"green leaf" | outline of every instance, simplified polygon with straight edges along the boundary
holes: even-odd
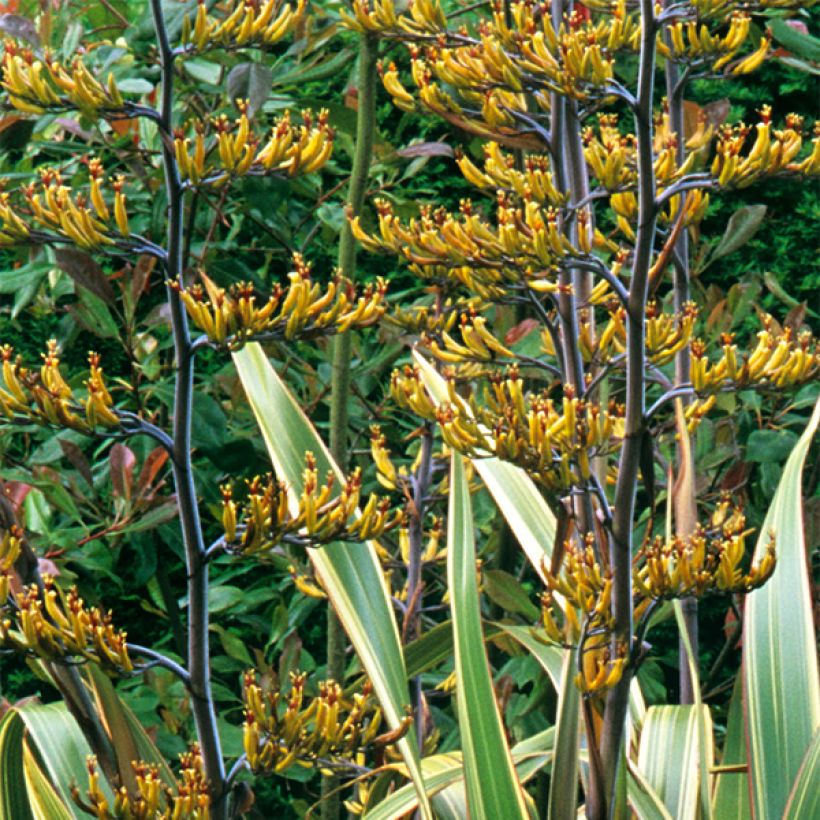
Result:
[[[323,548],[307,550],[309,557],[372,683],[388,724],[397,728],[405,715],[405,706],[410,702],[405,665],[391,601],[374,544],[369,542],[364,544],[333,544]],[[320,475],[332,469],[339,478],[337,486],[343,483],[339,468],[298,404],[279,377],[258,344],[252,342],[232,356],[266,444],[276,473],[289,484],[293,495],[302,491],[305,452],[313,452]],[[399,748],[410,771],[421,801],[425,816],[430,816],[414,737],[412,731],[399,742]]]
[[[12,708],[6,712],[0,724],[0,816],[6,820],[31,820],[32,815],[26,790],[19,787],[24,778],[22,749],[24,742],[25,726],[18,712]]]
[[[777,565],[771,580],[747,596],[743,632],[743,672],[750,771],[754,815],[760,818],[781,817],[805,755],[820,723],[820,690],[811,591],[806,559],[801,492],[802,471],[815,432],[820,422],[820,404],[818,400],[811,420],[786,463],[781,480],[760,532],[755,557],[758,561],[764,553],[771,529],[776,533]]]
[[[62,800],[38,764],[30,748],[28,743],[23,743],[23,766],[25,778],[25,788],[36,820],[74,820],[75,816]]]
[[[563,658],[556,723],[556,735],[555,754],[550,784],[548,816],[551,820],[559,820],[575,816],[578,803],[579,748],[580,730],[580,692],[574,681],[578,654],[576,650],[562,650]]]
[[[820,40],[808,33],[804,33],[790,25],[785,18],[776,18],[769,21],[768,26],[775,40],[798,57],[801,57],[815,63],[820,62]]]
[[[751,462],[766,463],[782,463],[789,456],[797,441],[796,434],[788,430],[777,431],[765,429],[767,430],[754,430],[749,437],[746,447],[746,460]]]
[[[715,793],[713,807],[714,820],[735,820],[751,816],[749,801],[749,788],[748,773],[744,771],[718,772],[715,784]],[[728,713],[726,734],[720,766],[736,766],[745,764],[747,760],[743,721],[742,686],[742,677],[737,675]]]
[[[703,720],[711,733],[711,719],[706,706],[655,706],[648,709],[641,734],[637,766],[649,785],[676,820],[694,820],[698,815],[700,787],[700,750],[698,721]]]
[[[557,693],[561,693],[564,656],[565,651],[562,647],[552,644],[546,644],[536,639],[531,628],[526,626],[514,626],[498,623],[493,625],[514,639],[532,654],[548,675]]]
[[[742,207],[733,213],[727,224],[722,238],[711,254],[704,268],[709,266],[719,259],[729,255],[740,248],[752,238],[762,224],[767,210],[766,205],[757,204]]]
[[[698,816],[704,820],[711,820],[711,800],[709,772],[714,760],[713,733],[709,708],[703,706],[702,701],[697,659],[695,655],[685,620],[681,600],[675,600],[673,604],[680,637],[685,649],[686,658],[694,691],[694,706],[697,718],[697,724],[699,788],[699,805]],[[667,538],[671,532],[671,518],[669,519]]]
[[[627,759],[627,798],[630,806],[635,813],[637,820],[674,820],[666,807],[635,764]]]
[[[454,452],[451,461],[448,526],[447,579],[450,592],[455,651],[455,669],[457,685],[457,708],[464,760],[469,816],[478,820],[498,818],[528,818],[527,809],[507,745],[484,647],[476,573],[475,540],[471,499],[462,456]]]
[[[73,807],[67,817],[81,817],[79,810],[74,812],[70,789],[72,785],[79,785],[82,790],[87,781],[86,759],[92,752],[78,724],[62,702],[43,705],[34,703],[13,707],[5,715],[0,730],[0,760],[3,764],[0,775],[4,785],[0,789],[0,818],[14,820],[35,816],[48,818],[52,815],[40,813],[43,805],[50,805],[50,797],[43,789],[42,804],[30,805],[28,815],[13,790],[23,791],[20,786],[26,776],[39,783],[33,768],[23,772],[24,746],[28,745],[34,751],[46,777],[65,807]],[[113,801],[113,794],[107,782],[101,777],[100,788],[109,801]],[[11,783],[6,783],[7,778],[18,778]],[[64,815],[54,814],[55,819]],[[31,794],[24,799],[31,800]],[[17,813],[6,814],[9,810]]]
[[[511,574],[499,569],[488,569],[483,572],[483,582],[484,591],[491,600],[506,611],[520,614],[530,621],[537,621],[540,614],[538,607],[533,603],[519,581]]]
[[[241,99],[249,101],[248,116],[252,117],[262,106],[268,98],[271,92],[273,80],[272,70],[263,64],[251,62],[244,62],[236,65],[228,75],[226,83],[228,96],[231,101]]]
[[[131,709],[123,702],[109,677],[96,664],[88,664],[84,673],[93,691],[94,699],[116,755],[118,767],[123,782],[130,787],[133,776],[132,760],[137,759],[156,766],[163,784],[176,792],[176,779],[164,756],[151,739]]]
[[[424,758],[421,764],[429,796],[443,795],[444,790],[456,786],[463,792],[464,769],[462,752],[457,751],[439,754]],[[552,761],[555,730],[551,727],[517,744],[511,751],[517,774],[523,784]],[[398,789],[385,799],[366,811],[366,820],[391,820],[408,815],[417,808],[417,796],[411,784]],[[438,818],[445,814],[437,800],[434,803]],[[447,801],[451,807],[458,802],[451,795]],[[461,818],[467,816],[464,811],[453,816]],[[404,767],[396,767],[400,772]]]
[[[784,815],[784,820],[816,820],[820,815],[820,759],[820,730],[815,731],[813,740],[805,755],[793,787]]]

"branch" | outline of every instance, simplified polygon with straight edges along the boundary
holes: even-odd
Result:
[[[142,671],[150,668],[157,667],[165,668],[182,680],[186,687],[190,687],[190,676],[187,670],[179,664],[166,656],[149,648],[137,644],[127,643],[127,649],[130,654],[150,659],[149,663],[137,668],[137,671]]]
[[[225,772],[210,679],[208,591],[208,572],[191,461],[191,433],[193,394],[194,356],[185,310],[178,292],[167,286],[167,295],[170,308],[176,362],[172,462],[188,576],[189,617],[188,622],[188,662],[192,708],[203,759],[205,773],[211,785],[213,817],[217,820],[227,820],[228,808],[226,797]],[[170,281],[181,280],[183,243],[183,192],[172,146],[167,139],[162,141],[162,152],[168,207],[168,240],[166,270]],[[173,133],[174,71],[175,55],[170,45],[162,8],[162,0],[151,0],[151,9],[160,53],[162,94],[160,112],[162,132]]]

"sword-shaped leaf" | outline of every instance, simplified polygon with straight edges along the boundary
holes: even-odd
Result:
[[[469,816],[475,820],[495,820],[499,818],[528,818],[528,811],[506,739],[501,717],[496,699],[483,639],[476,570],[475,540],[471,499],[462,456],[454,452],[451,458],[448,534],[447,573],[454,635],[457,712],[462,745]]]
[[[362,664],[373,685],[386,719],[391,728],[398,727],[405,715],[405,706],[410,703],[405,664],[398,631],[383,573],[373,543],[359,544],[338,543],[308,550],[309,557]],[[320,474],[332,470],[342,484],[343,477],[322,440],[257,343],[251,343],[233,354],[234,362],[264,439],[276,473],[297,495],[302,489],[305,452],[313,452]],[[411,731],[398,744],[420,797],[424,811],[429,813],[415,740]]]
[[[809,424],[788,459],[783,474],[761,530],[755,556],[758,560],[767,546],[770,531],[775,531],[777,564],[773,577],[761,588],[750,593],[746,600],[743,639],[743,669],[750,771],[754,817],[758,818],[781,817],[804,758],[820,724],[820,689],[811,596],[806,556],[801,495],[802,470],[815,432],[820,422],[820,404],[819,400]]]

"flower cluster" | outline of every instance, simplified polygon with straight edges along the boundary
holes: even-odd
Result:
[[[210,816],[210,799],[199,744],[192,744],[190,751],[180,755],[181,772],[172,787],[162,781],[158,766],[140,761],[133,761],[132,765],[136,782],[136,792],[130,792],[124,785],[115,790],[113,805],[109,802],[100,786],[100,777],[95,756],[90,756],[87,761],[88,785],[84,800],[77,785],[72,788],[72,795],[75,803],[81,810],[102,820],[207,820]]]
[[[745,539],[750,534],[743,513],[724,499],[713,515],[709,530],[699,525],[691,536],[656,537],[643,546],[636,555],[633,576],[636,623],[646,618],[654,602],[662,600],[745,593],[762,586],[772,575],[776,562],[774,541],[771,537],[762,557],[747,570],[742,569],[747,556]],[[546,565],[542,568],[548,589],[542,597],[541,629],[549,641],[561,644],[579,644],[584,656],[576,683],[585,694],[594,694],[610,687],[619,680],[629,657],[625,647],[612,659],[608,648],[613,624],[611,609],[612,578],[608,570],[595,553],[593,536],[588,535],[581,547],[568,540],[564,545],[560,569],[555,573]],[[590,636],[597,636],[590,644]]]
[[[762,586],[774,571],[776,561],[774,537],[770,539],[763,557],[746,572],[740,567],[745,555],[745,538],[750,532],[744,529],[746,521],[741,514],[735,514],[716,536],[710,538],[701,527],[692,536],[684,538],[677,536],[670,540],[657,536],[639,551],[638,556],[641,566],[633,575],[633,582],[637,593],[647,599],[657,600],[693,596],[702,597],[709,593],[745,593]]]
[[[640,31],[636,16],[628,11],[624,0],[612,4],[612,15],[593,21],[576,12],[564,18],[557,30],[552,23],[549,4],[522,2],[511,4],[509,23],[501,3],[493,3],[492,18],[482,21],[474,37],[464,29],[447,30],[447,20],[438,2],[413,2],[407,15],[397,15],[392,0],[356,0],[352,15],[342,15],[349,27],[424,44],[424,49],[412,47],[413,77],[421,104],[471,132],[489,136],[495,131],[501,134],[514,122],[514,112],[525,112],[524,94],[529,94],[542,111],[549,109],[548,94],[553,90],[581,100],[598,91],[605,93],[613,76],[613,54],[620,49],[637,50]],[[384,84],[399,106],[407,110],[414,106],[413,97],[403,88],[394,74]]]
[[[40,184],[30,184],[21,189],[22,201],[16,210],[7,191],[0,193],[0,245],[13,245],[39,240],[59,238],[68,240],[79,247],[91,250],[109,247],[130,236],[124,176],[117,176],[109,181],[114,200],[109,206],[104,196],[104,170],[99,160],[92,158],[87,161],[89,176],[89,190],[72,193],[72,188],[65,184],[59,171],[53,168],[40,168]],[[45,231],[49,236],[38,236],[37,231]]]
[[[322,109],[315,120],[311,111],[302,112],[302,125],[293,125],[289,111],[275,122],[267,142],[261,144],[251,129],[247,101],[237,100],[241,115],[232,122],[225,114],[212,119],[211,130],[215,137],[208,140],[204,124],[195,123],[193,141],[182,128],[176,132],[174,142],[176,160],[182,180],[192,185],[219,185],[240,176],[281,173],[293,176],[315,172],[325,165],[332,153],[334,133],[328,124],[328,112]]]
[[[16,524],[4,531],[0,540],[0,609],[4,606],[9,596],[11,588],[11,578],[14,566],[21,552],[23,532]]]
[[[749,37],[751,18],[747,13],[736,11],[730,15],[728,24],[722,33],[712,33],[705,23],[692,20],[686,22],[678,21],[668,26],[669,46],[665,43],[663,37],[658,36],[657,47],[659,53],[669,60],[695,66],[707,65],[711,72],[717,72],[726,67],[729,75],[741,75],[753,72],[761,66],[769,50],[770,42],[765,36],[761,38],[757,49],[742,57],[737,58]]]
[[[329,472],[324,483],[320,482],[313,453],[307,453],[303,479],[304,491],[297,497],[291,497],[286,483],[276,481],[270,474],[265,478],[257,476],[248,483],[248,497],[241,506],[233,498],[231,485],[222,486],[222,521],[226,548],[241,554],[249,555],[268,551],[285,539],[308,545],[330,543],[336,541],[363,541],[377,537],[399,525],[404,517],[401,511],[391,511],[389,500],[372,493],[360,512],[361,470],[355,470],[336,492],[336,477]]]
[[[105,384],[98,354],[91,352],[89,356],[89,378],[84,382],[86,397],[78,396],[62,377],[58,347],[55,340],[49,340],[39,372],[33,372],[23,367],[20,357],[15,358],[12,346],[5,345],[0,348],[4,386],[0,388],[0,408],[8,419],[27,419],[43,425],[50,425],[72,429],[86,433],[98,428],[111,428],[119,426],[121,421],[113,408],[113,400]]]
[[[9,101],[14,108],[25,113],[41,114],[48,110],[77,109],[90,118],[127,116],[128,106],[112,74],[108,74],[105,84],[97,79],[79,57],[75,58],[70,66],[62,66],[47,50],[41,60],[30,49],[18,47],[12,40],[6,40],[2,62],[3,74],[2,87],[7,92]]]
[[[279,773],[294,765],[311,766],[350,758],[367,747],[380,748],[396,742],[406,733],[412,721],[407,717],[398,729],[378,736],[382,718],[380,710],[373,700],[370,687],[367,683],[361,692],[347,699],[338,683],[331,681],[320,683],[318,695],[307,700],[305,694],[306,674],[291,673],[289,691],[263,688],[256,673],[250,670],[245,676],[243,697],[245,706],[244,748],[248,763],[254,772]]]
[[[513,363],[505,372],[493,371],[488,374],[489,385],[481,395],[474,394],[466,401],[456,392],[454,370],[444,372],[450,400],[437,405],[425,389],[418,370],[410,367],[393,373],[390,393],[400,405],[427,419],[437,421],[445,443],[468,456],[481,458],[492,455],[523,467],[536,480],[551,491],[587,483],[591,475],[590,459],[617,451],[623,438],[623,407],[614,402],[605,407],[577,397],[571,385],[564,385],[563,397],[559,405],[545,393],[525,393],[519,367]]]
[[[702,394],[715,393],[728,384],[740,388],[752,386],[791,387],[815,378],[820,370],[820,344],[808,331],[797,334],[787,327],[780,333],[775,332],[770,316],[764,319],[764,329],[757,333],[758,343],[747,356],[739,356],[732,334],[722,334],[722,355],[716,362],[710,362],[707,355],[707,345],[698,337],[691,341],[691,360],[690,379],[696,392]]]
[[[375,202],[378,213],[378,234],[370,234],[362,228],[359,216],[352,219],[351,228],[356,238],[370,251],[391,253],[415,265],[442,269],[444,276],[462,284],[482,299],[500,300],[506,291],[529,288],[539,292],[554,292],[559,290],[555,269],[563,261],[589,253],[591,245],[576,249],[559,229],[559,212],[551,207],[545,208],[531,200],[519,208],[504,191],[499,191],[495,226],[476,212],[469,200],[462,200],[459,214],[455,215],[442,208],[423,207],[419,217],[404,224],[396,217],[390,204],[378,198]]]
[[[103,669],[114,674],[129,674],[134,668],[127,650],[125,632],[114,628],[110,613],[87,607],[75,588],[65,592],[59,589],[50,576],[44,576],[42,589],[34,584],[11,596],[11,603],[0,618],[0,645],[21,652],[33,654],[47,660],[60,660],[81,657],[99,664]]]
[[[802,128],[802,118],[794,114],[787,115],[785,128],[773,131],[771,123],[771,107],[765,104],[760,111],[761,120],[755,128],[755,137],[747,154],[742,155],[752,129],[744,123],[723,126],[719,132],[715,156],[711,166],[711,172],[722,187],[743,188],[765,177],[785,170],[806,175],[820,175],[820,127],[816,128],[811,153],[800,161],[796,161],[803,145]]]
[[[281,6],[279,0],[265,0],[261,3],[248,0],[232,0],[218,5],[222,16],[218,18],[209,14],[209,4],[203,0],[199,0],[196,14],[193,19],[187,13],[183,19],[181,39],[185,53],[192,52],[198,53],[217,48],[269,47],[279,41],[297,26],[304,16],[307,3],[303,0],[299,0],[295,8],[288,5]]]
[[[359,294],[349,280],[338,276],[324,288],[311,280],[311,266],[298,254],[294,254],[294,271],[290,273],[287,289],[277,285],[264,303],[258,305],[255,287],[250,283],[233,284],[228,291],[218,287],[201,271],[200,276],[202,283],[185,288],[177,281],[170,284],[178,291],[192,321],[214,344],[234,349],[241,347],[249,338],[262,336],[268,339],[285,340],[344,332],[352,327],[361,328],[374,324],[385,312],[386,283],[381,279],[365,286]]]

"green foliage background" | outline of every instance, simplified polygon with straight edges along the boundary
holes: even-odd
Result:
[[[292,250],[303,250],[321,278],[331,276],[343,213],[339,192],[350,167],[355,117],[352,107],[355,65],[353,36],[337,28],[338,3],[316,0],[312,31],[260,69],[274,87],[263,103],[260,119],[291,108],[327,107],[337,134],[335,157],[322,176],[291,183],[275,180],[245,180],[235,209],[222,213],[220,202],[202,202],[196,213],[192,259],[205,248],[207,273],[220,284],[246,278],[264,287],[284,278]],[[91,443],[74,434],[5,429],[0,435],[0,478],[32,482],[37,489],[26,502],[34,542],[53,555],[65,577],[75,577],[87,599],[116,607],[117,617],[143,643],[180,655],[179,619],[184,612],[184,570],[175,522],[91,540],[79,551],[75,543],[98,529],[116,500],[107,461],[111,443]],[[818,330],[820,278],[817,241],[820,194],[817,186],[785,179],[750,188],[739,196],[715,197],[702,233],[715,239],[740,205],[766,205],[766,217],[749,243],[706,270],[698,281],[698,299],[711,307],[725,299],[734,329],[748,334],[757,307],[781,318],[806,306],[803,320]],[[216,613],[214,669],[226,754],[241,752],[240,673],[249,666],[322,671],[326,608],[294,591],[284,559],[264,568],[220,558],[213,570],[212,612]],[[129,350],[116,338],[119,321],[109,310],[101,323],[84,318],[106,313],[105,305],[91,304],[58,267],[51,251],[38,249],[28,253],[4,252],[0,260],[0,338],[34,363],[50,337],[60,340],[68,371],[84,369],[87,349],[100,350],[108,376],[129,382],[135,375]],[[401,216],[430,201],[453,207],[468,191],[451,156],[439,156],[460,145],[471,151],[469,138],[438,122],[400,113],[382,94],[378,108],[379,132],[370,194],[388,197]],[[760,399],[752,393],[725,397],[734,412],[731,421],[703,424],[697,435],[699,464],[719,467],[724,481],[742,480],[750,523],[759,524],[790,446],[818,387],[805,388],[790,409],[781,408],[778,432],[759,428]],[[218,484],[268,470],[268,461],[230,367],[219,356],[204,356],[195,415],[196,468],[212,537],[218,535]],[[762,103],[773,102],[775,119],[797,110],[813,121],[818,115],[817,75],[776,59],[742,82],[697,82],[693,102],[704,105],[728,98],[731,118],[752,121]],[[367,451],[367,424],[380,420],[399,454],[413,426],[392,411],[384,392],[390,369],[406,356],[400,340],[380,330],[356,338],[351,416],[355,454]],[[123,35],[138,55],[149,56],[152,44],[145,2],[112,0],[107,4],[62,4],[51,20],[68,53],[81,37],[113,41]],[[184,750],[189,731],[181,684],[160,670],[119,687],[131,707],[170,757]],[[27,122],[0,122],[0,172],[12,185],[39,164],[72,162],[95,140],[82,120],[58,140],[32,136]],[[550,697],[532,657],[506,658],[497,672],[514,683],[505,716],[514,733],[529,734],[545,727],[545,703]],[[322,343],[278,352],[290,384],[320,429],[327,424],[329,367]],[[169,407],[170,338],[157,312],[161,287],[142,296],[139,331],[151,335],[157,351],[139,362],[148,397]],[[296,771],[257,790],[257,816],[299,817],[318,796],[318,780]],[[234,113],[225,91],[241,58],[233,56],[221,64],[201,59],[188,66],[180,96],[192,113],[201,113],[205,92],[222,94],[217,112]],[[671,623],[655,632],[656,649],[639,674],[650,703],[676,697],[677,635]],[[0,695],[10,701],[36,694],[46,701],[55,697],[19,658],[0,657]],[[405,271],[385,269],[385,260],[359,254],[359,278],[389,275],[393,300],[412,300],[423,293]],[[501,569],[498,524],[489,500],[480,495],[474,503],[482,553],[490,568]],[[713,603],[702,612],[702,667],[708,671],[724,643],[725,604]],[[163,195],[144,193],[140,232],[162,236]],[[431,704],[445,751],[456,741],[450,696],[443,695]],[[712,705],[726,705],[736,657],[714,679]],[[153,88],[157,75],[118,65],[119,77]],[[118,144],[125,173],[139,162],[127,133]],[[820,516],[817,466],[809,479],[810,519]],[[502,569],[521,574],[521,587],[534,599],[536,579],[516,564]],[[486,588],[496,612],[504,610],[504,590]],[[410,157],[405,149],[419,143],[434,143],[436,148]],[[139,439],[132,444],[140,464],[152,448]],[[19,14],[31,13],[39,4],[20,2]],[[810,548],[818,545],[819,527],[809,531]],[[441,682],[441,674],[424,678],[425,688]],[[95,467],[84,477],[83,460]],[[376,487],[371,471],[365,490]],[[806,23],[814,31],[817,13]]]

